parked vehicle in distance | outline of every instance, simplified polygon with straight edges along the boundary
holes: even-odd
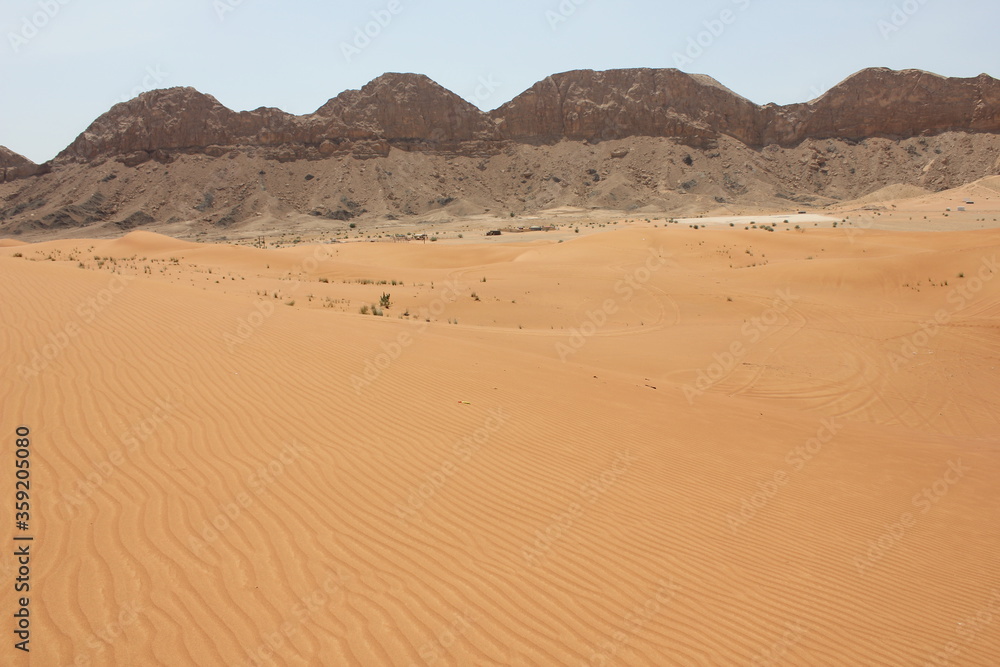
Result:
[[[499,236],[501,235],[501,231],[499,230],[491,230],[487,231],[486,236]]]

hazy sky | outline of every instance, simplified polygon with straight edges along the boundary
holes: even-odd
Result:
[[[992,0],[716,0],[701,2],[634,0],[362,0],[348,3],[327,0],[2,0],[0,7],[0,143],[39,162],[51,159],[111,105],[154,87],[193,86],[238,111],[271,105],[296,114],[310,113],[343,90],[357,88],[385,71],[421,72],[485,110],[496,108],[549,74],[581,68],[670,67],[709,75],[756,103],[808,101],[859,69],[871,66],[924,69],[951,76],[1000,75],[1000,3]]]

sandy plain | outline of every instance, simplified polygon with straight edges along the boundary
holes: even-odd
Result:
[[[1000,197],[990,183],[916,198],[862,202],[813,218],[703,223],[572,212],[550,216],[558,230],[482,238],[491,221],[441,229],[437,243],[264,241],[265,248],[181,241],[140,230],[115,240],[0,241],[3,434],[28,425],[32,434],[33,534],[32,665],[804,665],[1000,664],[1000,412],[1000,228]],[[978,204],[960,216],[943,210],[974,196]],[[18,565],[5,548],[0,569],[7,580]],[[15,594],[5,586],[0,610],[15,609]]]

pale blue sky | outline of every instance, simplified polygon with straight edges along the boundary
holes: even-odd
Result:
[[[306,0],[4,0],[0,9],[0,143],[38,162],[51,159],[111,105],[150,87],[193,86],[237,111],[270,105],[296,114],[309,113],[343,90],[357,88],[385,71],[421,72],[485,110],[496,108],[549,74],[580,68],[671,67],[708,74],[756,103],[806,101],[864,67],[920,68],[951,76],[1000,75],[1000,5],[994,0],[716,0],[705,2],[638,0],[365,0],[350,2]],[[343,46],[379,12],[392,18],[360,53],[344,54]],[[700,35],[702,52],[684,53]]]

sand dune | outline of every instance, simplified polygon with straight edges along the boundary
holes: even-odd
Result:
[[[907,199],[923,196],[931,194],[929,190],[918,186],[906,184],[897,184],[884,187],[855,200],[846,203],[845,205],[859,205],[877,203]]]
[[[707,665],[711,664],[924,665],[945,654],[953,664],[1000,664],[997,478],[1000,468],[1000,279],[1000,230],[929,233],[827,227],[775,232],[671,225],[583,235],[564,243],[303,245],[278,251],[187,243],[139,232],[111,241],[65,240],[15,247],[0,242],[3,431],[32,427],[36,488],[33,665]],[[393,302],[382,318],[358,313],[385,292]],[[12,572],[13,555],[4,549],[0,570]],[[13,591],[6,587],[0,605],[13,608]]]

